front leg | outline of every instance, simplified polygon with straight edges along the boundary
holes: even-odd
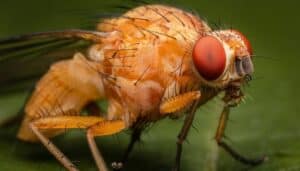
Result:
[[[260,158],[256,159],[250,159],[246,157],[245,157],[234,150],[228,144],[224,142],[224,134],[229,116],[231,106],[232,107],[233,107],[237,106],[240,102],[243,96],[243,94],[240,89],[240,87],[235,85],[236,86],[231,86],[226,89],[225,92],[225,96],[223,100],[225,104],[222,112],[220,117],[218,127],[216,132],[215,139],[217,142],[217,144],[230,154],[236,160],[248,165],[258,165],[264,162],[267,158],[265,157]]]
[[[219,122],[217,131],[215,137],[217,144],[230,154],[233,158],[245,164],[252,165],[258,165],[264,162],[267,158],[265,157],[260,158],[256,159],[250,159],[246,157],[245,157],[237,152],[224,142],[223,137],[224,137],[224,133],[226,128],[226,124],[229,116],[230,108],[229,106],[225,105],[225,106],[221,114]]]

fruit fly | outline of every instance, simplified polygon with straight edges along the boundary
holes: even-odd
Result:
[[[228,152],[235,159],[245,164],[256,165],[262,163],[266,158],[252,159],[243,156],[231,148],[223,139],[230,108],[234,107],[239,104],[243,97],[241,86],[250,81],[253,70],[251,45],[248,40],[241,32],[232,29],[224,30],[212,30],[204,20],[190,13],[174,7],[162,5],[144,5],[132,9],[118,17],[105,19],[98,23],[94,31],[82,30],[69,30],[37,33],[1,40],[1,45],[26,40],[36,40],[54,38],[65,40],[79,39],[91,42],[90,46],[81,52],[74,53],[64,60],[59,61],[53,64],[48,71],[37,83],[33,93],[25,106],[23,119],[17,137],[25,141],[42,143],[65,168],[73,171],[78,170],[74,164],[51,142],[50,138],[60,134],[68,129],[85,129],[88,143],[98,169],[102,171],[107,171],[108,168],[95,142],[94,137],[112,135],[128,129],[133,131],[131,141],[122,161],[112,163],[113,169],[121,169],[128,157],[135,143],[148,123],[155,122],[166,117],[177,118],[184,114],[185,118],[183,126],[178,137],[176,159],[173,171],[179,171],[182,145],[186,138],[194,118],[196,109],[220,93],[224,91],[223,108],[215,137],[217,144]],[[107,113],[101,114],[100,109],[94,103],[105,98],[108,102]],[[83,109],[88,109],[88,115],[80,114]]]

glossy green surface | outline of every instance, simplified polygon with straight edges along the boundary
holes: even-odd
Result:
[[[169,1],[177,6],[196,11],[210,23],[222,23],[224,28],[236,28],[245,34],[252,43],[253,48],[257,57],[254,57],[255,65],[255,78],[246,89],[247,101],[233,110],[226,134],[230,140],[230,144],[244,154],[253,157],[263,155],[269,156],[269,161],[258,167],[253,168],[245,166],[235,161],[226,153],[217,147],[213,139],[220,111],[221,102],[217,99],[211,102],[199,110],[194,125],[197,129],[192,129],[184,146],[182,161],[182,171],[237,171],[241,170],[262,171],[300,171],[300,104],[299,100],[300,94],[299,88],[300,84],[299,74],[300,62],[299,43],[300,39],[299,4],[296,0],[274,1],[268,0],[264,1],[256,0],[247,1],[235,0],[218,0],[202,1],[182,0],[180,1]],[[83,23],[89,23],[93,18],[88,14],[95,14],[110,10],[99,0],[82,1],[78,0],[71,1],[31,0],[22,1],[10,0],[2,0],[0,6],[0,37],[29,32],[81,27]],[[157,123],[142,136],[143,142],[135,149],[125,170],[132,171],[149,170],[170,170],[174,162],[176,145],[176,138],[184,119],[174,120],[165,120]],[[16,127],[0,129],[0,170],[7,171],[42,171],[64,170],[57,161],[40,145],[34,145],[21,142],[15,139]],[[81,170],[90,171],[96,170],[85,139],[84,131],[72,131],[62,136],[58,137],[53,141],[78,165]],[[127,132],[109,137],[97,138],[98,143],[108,163],[121,158],[129,139]],[[16,113],[24,101],[28,92],[17,92],[0,96],[0,120]],[[119,5],[126,5],[125,1],[112,1]],[[21,72],[21,68],[15,71]]]

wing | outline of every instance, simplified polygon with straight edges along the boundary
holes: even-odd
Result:
[[[20,88],[26,88],[31,87],[34,83],[49,67],[54,62],[62,59],[71,58],[75,52],[81,51],[85,51],[88,46],[92,43],[97,43],[101,42],[101,39],[109,34],[95,31],[79,30],[65,30],[63,31],[57,31],[36,33],[12,37],[4,39],[0,39],[0,93],[6,92],[10,90],[14,90]]]

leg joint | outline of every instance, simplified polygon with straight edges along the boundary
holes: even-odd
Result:
[[[222,137],[218,136],[214,136],[216,137],[214,138],[218,145],[220,145],[222,142]]]
[[[176,144],[178,145],[182,145],[184,141],[181,139],[177,139]]]

